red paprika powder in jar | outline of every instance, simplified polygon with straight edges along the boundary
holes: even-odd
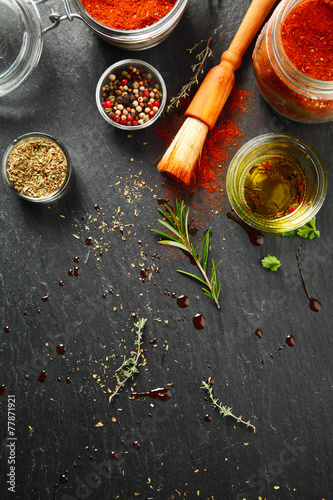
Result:
[[[257,40],[253,55],[253,65],[258,87],[262,95],[275,111],[286,117],[295,121],[307,123],[317,123],[333,121],[333,0],[283,0],[276,8]]]

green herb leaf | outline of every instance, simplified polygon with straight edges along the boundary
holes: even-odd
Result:
[[[297,229],[291,231],[280,233],[283,236],[289,236],[297,234],[298,236],[312,240],[312,239],[321,237],[320,236],[320,231],[316,229],[316,216],[306,224]]]
[[[207,40],[202,40],[191,48],[186,50],[191,54],[196,53],[197,49],[202,43],[206,43],[205,48],[199,53],[194,56],[199,62],[191,66],[193,73],[195,73],[188,83],[181,88],[180,93],[176,96],[171,98],[169,104],[166,108],[166,113],[169,113],[173,108],[178,108],[180,104],[185,98],[189,96],[190,91],[194,85],[198,85],[199,81],[198,78],[199,74],[203,73],[203,67],[205,62],[207,58],[212,56],[212,52],[209,46],[212,40],[212,36]]]
[[[202,267],[206,273],[207,265],[209,250],[209,234],[211,229],[209,229],[205,235],[204,240],[204,249],[203,254]]]
[[[141,344],[142,344],[143,329],[147,319],[141,317],[135,325],[136,329],[136,338],[134,342],[137,347],[136,351],[132,351],[129,358],[124,357],[124,360],[121,366],[116,370],[116,375],[117,385],[114,391],[110,394],[109,399],[110,403],[123,387],[127,381],[135,374],[139,372],[138,368],[140,365],[139,361],[142,354]]]
[[[281,266],[281,262],[274,256],[268,255],[262,259],[261,262],[261,263],[263,267],[271,270],[272,271],[277,271],[277,269]]]
[[[212,385],[213,385],[213,382],[208,382],[202,381],[200,387],[205,390],[208,394],[211,402],[212,409],[217,409],[222,417],[231,417],[235,419],[237,423],[243,423],[247,428],[251,427],[255,434],[256,430],[254,425],[250,423],[250,420],[244,421],[241,416],[238,417],[232,413],[232,407],[225,406],[219,403],[218,399],[214,397]]]
[[[297,229],[297,233],[300,237],[307,238],[311,240],[315,238],[319,238],[320,236],[320,231],[316,229],[316,217],[312,219],[306,224]]]
[[[294,230],[280,233],[278,233],[282,236],[291,236],[297,234],[297,229]]]
[[[209,238],[211,227],[206,233],[201,244],[198,256],[194,247],[189,238],[188,226],[189,208],[185,210],[185,206],[183,200],[180,204],[177,199],[175,202],[175,211],[165,203],[165,207],[168,214],[159,209],[160,212],[169,222],[159,219],[159,223],[171,231],[171,236],[165,233],[154,229],[152,231],[165,238],[164,240],[160,240],[159,244],[172,246],[180,249],[192,257],[203,277],[203,279],[191,273],[181,270],[177,271],[195,279],[207,286],[207,289],[203,289],[205,294],[214,300],[217,307],[220,308],[218,300],[219,294],[222,286],[217,284],[217,276],[216,271],[221,262],[216,265],[211,259],[211,277],[209,278],[207,274],[207,268],[210,245]],[[202,255],[202,265],[200,261]]]
[[[199,281],[205,285],[206,285],[206,282],[198,276],[191,273],[187,272],[183,270],[177,270],[177,272],[178,272],[193,278]]]

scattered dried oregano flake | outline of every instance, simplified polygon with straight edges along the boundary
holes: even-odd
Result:
[[[19,142],[12,150],[8,156],[7,163],[7,171],[10,182],[16,190],[25,195],[33,198],[46,197],[59,189],[65,180],[67,172],[67,160],[64,153],[57,144],[45,137],[30,137]]]

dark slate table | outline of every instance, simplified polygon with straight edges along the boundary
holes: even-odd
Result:
[[[332,244],[331,161],[333,157],[332,124],[307,125],[279,119],[260,97],[254,79],[251,60],[252,44],[237,75],[235,92],[246,89],[244,109],[234,116],[228,105],[217,127],[226,119],[236,122],[240,137],[229,137],[225,160],[214,166],[218,181],[217,189],[186,188],[158,173],[155,160],[165,152],[173,125],[175,133],[184,110],[161,119],[154,127],[129,135],[108,125],[96,109],[94,92],[99,76],[114,61],[135,56],[156,66],[165,78],[170,98],[192,77],[191,66],[197,60],[185,50],[211,35],[213,55],[204,69],[218,63],[221,53],[227,48],[248,5],[249,1],[201,2],[192,0],[175,32],[160,45],[143,52],[125,52],[109,46],[80,21],[65,22],[45,36],[41,61],[26,83],[0,101],[1,154],[17,135],[36,130],[54,135],[68,147],[76,176],[70,193],[56,204],[41,206],[21,201],[1,182],[1,440],[1,498],[32,499],[191,499],[280,499],[315,500],[332,498],[330,430],[331,419],[330,380],[332,309]],[[224,176],[231,157],[242,144],[259,134],[276,130],[294,134],[310,142],[322,156],[328,169],[329,184],[327,199],[316,220],[322,237],[313,240],[265,234],[264,246],[253,246],[244,230],[225,216],[230,208],[225,192]],[[161,199],[174,203],[176,197],[190,207],[191,224],[199,230],[192,242],[198,246],[207,228],[212,227],[211,257],[223,261],[218,273],[222,286],[220,311],[201,291],[200,284],[178,273],[176,269],[194,270],[180,251],[158,245],[158,237],[150,230],[158,227],[158,210]],[[116,384],[115,371],[135,347],[134,325],[138,318],[147,318],[143,336],[143,356],[139,372],[109,404],[109,396]],[[200,384],[211,376],[214,380],[214,396],[256,427],[256,433],[213,410]],[[8,491],[9,456],[7,425],[8,399],[15,395],[16,440],[12,452],[15,459],[15,494]],[[311,312],[295,259],[301,245],[301,262],[309,292],[323,304],[321,312]],[[168,402],[147,398],[130,399],[131,391],[148,392],[159,387],[171,389]],[[283,263],[276,274],[262,268],[260,261],[267,254],[276,255]],[[203,330],[195,330],[192,319],[198,313],[207,319]],[[52,7],[58,11],[60,5],[47,3],[39,7],[45,21]],[[189,300],[188,308],[178,308],[177,298],[185,294]],[[294,335],[295,345],[282,348],[288,335]],[[75,266],[79,267],[79,276],[68,276]],[[66,353],[57,354],[58,345],[65,344]],[[87,236],[94,239],[93,245],[86,245]],[[262,339],[254,333],[261,328]]]

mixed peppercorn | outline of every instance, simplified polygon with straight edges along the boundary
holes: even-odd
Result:
[[[153,79],[151,74],[142,69],[135,68],[131,64],[127,69],[119,71],[115,74],[109,74],[109,84],[102,87],[102,95],[103,101],[101,104],[110,118],[117,123],[127,126],[136,126],[141,125],[154,118],[161,105],[162,95],[159,85]]]

